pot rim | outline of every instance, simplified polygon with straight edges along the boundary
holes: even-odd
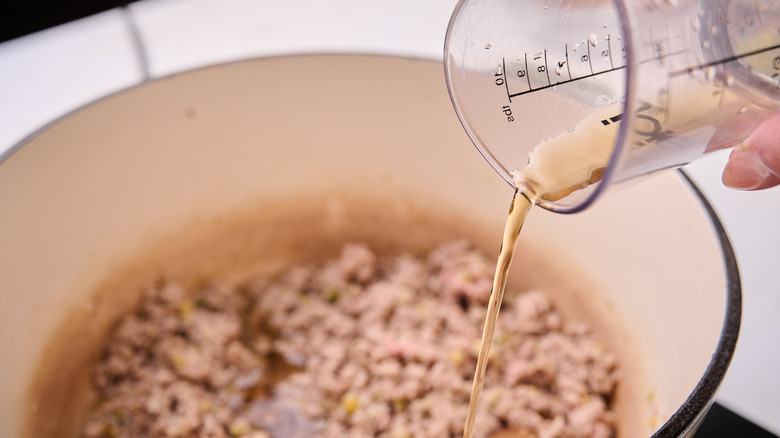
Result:
[[[723,324],[717,345],[703,375],[685,401],[659,429],[653,434],[651,438],[668,438],[688,436],[693,434],[713,402],[735,352],[741,323],[742,303],[741,283],[738,266],[733,248],[726,232],[714,209],[701,191],[683,169],[677,170],[687,183],[700,202],[711,222],[721,246],[726,282],[726,299]]]

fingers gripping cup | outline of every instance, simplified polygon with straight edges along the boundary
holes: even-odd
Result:
[[[780,13],[771,0],[551,0],[542,2],[529,0],[460,0],[451,19],[445,43],[445,73],[452,102],[465,129],[484,157],[507,182],[530,195],[542,207],[559,212],[577,212],[589,206],[609,184],[691,162],[711,151],[732,146],[748,136],[758,124],[780,108]]]

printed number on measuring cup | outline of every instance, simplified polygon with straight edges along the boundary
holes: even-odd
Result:
[[[512,113],[511,108],[507,105],[501,106],[501,110],[504,114],[508,122],[513,122],[515,119]],[[495,86],[504,86],[505,82],[503,75],[503,68],[502,70],[494,74],[495,78]]]
[[[502,86],[504,85],[503,70],[494,74],[495,78],[495,84],[498,86]]]

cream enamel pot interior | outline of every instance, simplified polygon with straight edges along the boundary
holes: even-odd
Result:
[[[242,279],[251,273],[334,252],[342,241],[361,239],[383,249],[422,249],[449,238],[467,236],[490,255],[496,254],[512,192],[477,153],[460,126],[448,99],[440,63],[378,56],[311,55],[259,59],[206,68],[156,80],[103,99],[53,123],[4,156],[0,168],[0,416],[4,437],[74,437],[90,401],[88,365],[100,356],[100,344],[119,315],[132,307],[144,285],[161,278],[197,281],[211,277]],[[533,210],[523,230],[510,280],[517,287],[544,287],[566,315],[589,320],[620,355],[623,381],[616,397],[622,437],[679,436],[691,431],[713,398],[733,352],[740,319],[739,281],[730,245],[703,200],[679,172],[667,172],[607,197],[584,213],[568,216]]]

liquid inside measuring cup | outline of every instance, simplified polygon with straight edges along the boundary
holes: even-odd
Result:
[[[468,0],[460,2],[448,29],[445,64],[448,87],[458,116],[481,153],[506,181],[515,186],[527,179],[549,178],[552,171],[560,182],[539,197],[539,205],[555,211],[576,212],[590,205],[608,182],[617,182],[695,160],[705,153],[737,144],[780,105],[780,11],[769,1],[679,0],[658,5],[654,2],[607,2]],[[550,163],[541,163],[547,155]]]

